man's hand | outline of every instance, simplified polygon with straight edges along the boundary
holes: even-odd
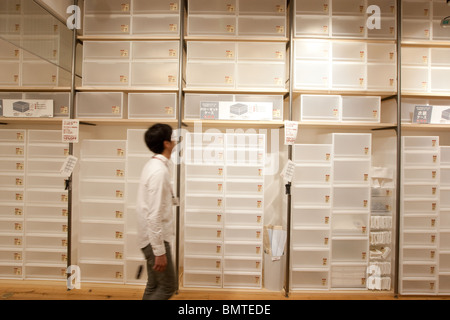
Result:
[[[167,258],[165,254],[164,255],[155,257],[155,263],[153,269],[158,272],[164,272],[166,268],[167,264]]]

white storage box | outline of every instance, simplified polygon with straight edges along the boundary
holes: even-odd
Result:
[[[402,65],[409,66],[428,66],[430,59],[430,49],[428,48],[416,47],[406,47],[402,49]]]
[[[224,173],[224,167],[220,165],[187,165],[186,168],[186,179],[191,178],[219,178],[223,177]]]
[[[374,63],[395,63],[397,55],[396,48],[395,44],[370,43],[367,43],[367,61]]]
[[[68,240],[67,242],[67,236],[54,235],[50,234],[45,235],[39,234],[26,234],[26,244],[27,248],[52,249],[67,249]]]
[[[292,199],[294,206],[327,206],[331,205],[332,201],[331,196],[332,196],[331,191],[332,191],[330,187],[322,186],[309,186],[295,185],[292,190]]]
[[[25,130],[4,129],[0,130],[0,142],[19,142],[23,143],[26,139],[26,130]]]
[[[157,14],[159,15],[134,15],[132,19],[132,34],[142,36],[178,36],[180,33],[179,23],[180,21],[179,15],[175,15],[171,14],[167,15]]]
[[[227,271],[254,272],[258,272],[262,271],[262,259],[260,258],[248,258],[248,259],[241,257],[224,257],[223,265],[223,269]]]
[[[25,93],[24,96],[25,99],[33,100],[37,99],[38,100],[53,100],[53,117],[68,117],[70,112],[70,93],[52,93]]]
[[[128,61],[131,54],[131,43],[128,41],[86,41],[83,45],[83,57],[84,61],[93,60],[112,60],[110,59],[119,60],[124,60]]]
[[[329,17],[325,15],[297,15],[295,21],[295,36],[298,37],[306,36],[325,37],[329,37],[331,23]]]
[[[223,279],[223,287],[226,288],[262,288],[262,277],[261,273],[240,273],[224,272]]]
[[[292,213],[292,224],[294,227],[299,226],[316,226],[325,227],[330,225],[331,221],[330,219],[331,215],[331,209],[323,208],[293,208]]]
[[[298,40],[298,39],[294,41],[295,58],[301,60],[309,59],[313,60],[317,60],[321,59],[324,60],[328,60],[330,56],[330,42],[322,40]]]
[[[123,62],[97,61],[93,62],[85,61],[83,65],[84,74],[83,75],[83,86],[105,87],[112,86],[122,86],[127,87],[130,82],[130,67],[129,62]]]
[[[237,68],[238,68],[237,75],[236,84],[238,88],[268,88],[281,89],[285,88],[285,79],[286,67],[284,63],[249,63],[239,62]]]
[[[19,204],[23,203],[25,194],[23,190],[21,189],[8,189],[2,188],[0,197],[0,201],[4,202],[19,203]]]
[[[242,16],[242,15],[238,17],[238,36],[263,37],[275,37],[286,38],[286,17],[273,17],[269,16],[265,17],[253,16]]]
[[[80,250],[79,259],[85,261],[101,261],[105,263],[109,262],[113,263],[118,262],[122,263],[124,258],[124,248],[123,244],[117,243],[118,244],[104,243],[97,241],[81,241],[79,249]]]
[[[334,187],[333,192],[333,208],[337,210],[369,210],[370,206],[370,189],[366,187],[340,186],[338,187]]]
[[[183,275],[184,285],[186,287],[205,287],[222,288],[222,276],[221,272],[193,271],[188,271],[186,270]]]
[[[216,195],[220,196],[224,194],[224,186],[223,181],[219,180],[213,181],[215,180],[208,180],[210,181],[202,180],[194,180],[188,179],[190,180],[186,180],[186,192],[188,193],[203,194]]]
[[[199,195],[195,194],[186,194],[185,204],[187,208],[193,208],[213,210],[217,210],[221,209],[225,206],[223,197],[217,196],[213,196],[202,194]]]
[[[220,258],[214,257],[192,256],[185,256],[184,261],[184,269],[185,271],[194,270],[201,270],[210,271],[214,270],[221,271],[222,269],[222,259]]]
[[[263,210],[264,207],[263,196],[250,196],[244,195],[240,196],[236,195],[227,195],[226,202],[226,206],[227,210]]]
[[[438,242],[437,233],[432,231],[411,231],[407,230],[403,232],[403,244],[404,246],[417,245],[426,245],[424,246],[438,245]]]
[[[369,254],[368,256],[369,243],[367,239],[351,239],[345,240],[337,239],[333,239],[332,249],[332,253],[333,262],[367,262]]]
[[[342,121],[352,121],[373,122],[380,123],[381,107],[381,97],[366,97],[346,96],[342,96]]]
[[[437,252],[435,248],[425,248],[415,247],[413,248],[404,248],[402,251],[403,261],[422,261],[426,262],[433,261],[437,261]]]
[[[4,157],[16,157],[16,158],[21,156],[25,157],[25,148],[24,144],[20,143],[2,143],[0,146],[0,154]]]
[[[65,178],[60,175],[55,175],[47,176],[36,174],[37,175],[28,174],[27,179],[27,188],[53,188],[58,189],[65,188]]]
[[[131,19],[129,15],[116,15],[104,14],[100,15],[97,14],[93,15],[85,15],[84,20],[84,35],[129,35],[131,27]]]
[[[131,85],[139,87],[150,87],[173,88],[177,88],[178,84],[178,62],[134,62],[131,67]]]
[[[316,230],[310,229],[294,229],[292,232],[292,243],[295,244],[295,247],[329,247],[331,242],[329,229],[324,228]]]
[[[432,22],[432,26],[433,36],[432,35],[433,40],[448,41],[450,38],[450,37],[447,30],[444,28],[442,28],[440,24],[442,17],[439,17],[439,19]],[[440,13],[444,17],[449,15],[441,13]]]
[[[262,241],[263,239],[263,231],[261,227],[251,227],[247,226],[243,227],[239,226],[229,226],[225,227],[225,233],[224,238],[228,241]]]
[[[26,213],[29,218],[52,218],[50,219],[59,218],[64,218],[68,216],[68,208],[66,204],[59,205],[51,204],[39,205],[27,204]],[[16,208],[19,210],[21,208]]]
[[[349,16],[351,17],[343,16],[332,16],[332,37],[354,37],[359,38],[365,36],[366,28],[366,18],[363,16]]]
[[[179,43],[176,41],[134,41],[131,43],[132,53],[131,57],[134,61],[142,59],[148,60],[151,59],[177,60],[179,56]]]
[[[330,66],[328,61],[300,61],[296,60],[294,68],[294,73],[295,89],[307,88],[328,89],[330,83],[331,78],[330,71]]]
[[[224,241],[224,252],[225,256],[244,256],[248,258],[251,257],[261,257],[262,253],[262,244],[258,242],[249,242],[241,241],[243,242],[238,242]]]
[[[78,92],[76,98],[76,111],[77,117],[82,118],[123,118],[124,100],[124,94],[120,92],[115,93],[111,92],[110,93],[104,92]]]
[[[90,161],[82,160],[80,164],[81,176],[86,177],[93,179],[108,179],[125,180],[125,161],[109,161],[107,162],[103,160],[101,161]]]
[[[134,0],[133,3],[132,11],[134,14],[151,13],[164,13],[179,14],[180,2],[179,0],[160,0],[154,1],[150,3],[146,0]]]
[[[25,227],[28,235],[33,233],[38,234],[45,234],[51,236],[56,235],[63,236],[67,236],[68,226],[68,222],[63,220],[61,222],[57,222],[25,221]]]
[[[335,62],[332,66],[332,85],[333,89],[356,89],[361,90],[366,88],[367,77],[366,72],[366,68],[365,64],[361,63],[341,63]]]
[[[404,168],[403,171],[403,176],[404,182],[426,182],[435,183],[440,180],[439,170],[436,169],[438,168]]]
[[[403,280],[401,283],[401,292],[404,294],[419,294],[417,293],[426,294],[434,294],[436,291],[437,284],[435,279],[426,279],[428,280],[422,279],[409,279],[407,280]]]
[[[215,88],[230,87],[234,88],[236,75],[235,74],[235,64],[223,62],[217,63],[195,62],[187,62],[186,79],[186,87],[198,87]]]
[[[314,163],[331,163],[332,157],[332,145],[328,144],[298,144],[294,145],[293,156],[293,161],[296,163],[303,163],[307,162]]]
[[[332,14],[335,15],[355,15],[355,16],[359,15],[364,14],[366,8],[365,7],[365,1],[361,0],[334,0],[333,3],[332,10]]]
[[[248,0],[246,1],[239,1],[239,13],[243,15],[286,15],[286,1],[282,0]]]
[[[425,20],[420,21],[418,20],[410,20],[402,19],[402,38],[406,40],[428,40],[430,37],[430,25],[429,21]]]
[[[38,203],[42,203],[63,204],[68,202],[68,195],[67,191],[63,190],[53,189],[45,190],[47,189],[28,189],[26,196],[27,202]]]
[[[418,91],[422,92],[428,90],[430,82],[428,75],[428,69],[421,67],[402,67],[402,75],[401,73],[402,80],[402,89],[406,91]]]
[[[444,165],[450,165],[450,147],[446,146],[440,146],[440,160],[441,166]]]
[[[20,66],[19,62],[0,62],[0,67],[2,71],[0,75],[0,85],[7,86],[18,86],[20,83]]]
[[[216,41],[212,42],[210,41],[206,42],[198,41],[188,41],[187,44],[187,57],[188,61],[199,60],[218,60],[235,61],[237,57],[236,42],[222,42]]]
[[[237,22],[235,16],[218,15],[202,16],[195,16],[192,15],[188,17],[187,34],[189,36],[235,36],[237,32]]]
[[[438,166],[440,162],[439,155],[439,151],[433,152],[434,151],[429,152],[425,151],[404,151],[403,154],[403,162],[404,166]]]
[[[405,213],[412,213],[410,214],[419,213],[423,214],[425,213],[436,214],[434,213],[438,211],[438,202],[435,200],[429,199],[431,200],[411,199],[407,199],[409,200],[404,200],[403,205],[404,205],[404,209],[403,209]]]
[[[404,136],[403,139],[403,149],[406,150],[430,150],[437,151],[439,147],[439,136]]]
[[[446,92],[450,89],[450,85],[447,77],[450,71],[450,68],[433,68],[432,66],[431,70],[431,74],[430,78],[431,84],[431,90],[435,92]]]
[[[324,95],[301,95],[301,121],[340,121],[342,101],[341,96],[333,95],[328,96]]]
[[[213,211],[201,211],[197,209],[186,209],[184,217],[186,225],[200,225],[221,226],[224,220],[224,216],[221,212]],[[237,218],[241,218],[239,214]]]
[[[229,181],[228,179],[225,184],[225,189],[227,194],[231,195],[235,194],[256,195],[263,195],[264,193],[264,188],[263,184],[259,181],[255,182],[252,181],[248,182],[244,180]]]
[[[322,166],[313,164],[309,165],[305,164],[305,165],[296,165],[293,181],[296,184],[323,184],[330,185],[332,180],[331,166],[327,165]]]
[[[369,231],[369,218],[367,214],[336,214],[336,212],[333,216],[332,228],[332,232],[334,236],[355,236],[359,235],[360,236],[368,235]]]
[[[55,143],[59,144],[61,143],[61,139],[62,131],[60,130],[29,130],[29,136],[28,140],[30,144],[33,143]]]
[[[360,62],[365,62],[367,55],[367,45],[363,42],[331,42],[332,50],[332,57],[333,61],[339,61]]]
[[[177,95],[169,93],[168,94],[160,93],[128,93],[128,119],[141,119],[145,118],[150,119],[175,119],[177,112]]]
[[[98,223],[94,223],[82,222],[80,225],[80,241],[87,240],[110,241],[117,241],[121,242],[124,241],[124,224],[116,224]]]
[[[295,10],[296,14],[308,13],[309,14],[328,14],[329,12],[329,0],[319,0],[311,2],[312,1],[306,0],[296,0],[295,3]]]
[[[427,1],[416,1],[418,2],[407,1],[403,7],[403,9],[402,13],[404,18],[413,19],[425,19],[425,20],[429,18],[431,14],[431,7],[429,2]]]
[[[362,288],[366,289],[366,272],[367,274],[366,266],[332,266],[331,271],[331,288]]]
[[[57,86],[58,82],[58,68],[52,64],[45,62],[23,62],[22,81],[22,85],[27,86]]]
[[[82,278],[81,276],[82,281],[91,282],[93,281],[98,282],[123,283],[124,271],[124,267],[123,265],[103,263],[104,264],[98,264],[80,263],[80,268],[82,271]]]
[[[262,181],[264,178],[264,167],[263,167],[256,165],[236,166],[230,165],[226,167],[227,173],[227,177],[230,178],[251,179],[257,179]]]
[[[33,158],[66,158],[69,154],[69,146],[65,144],[60,143],[56,143],[52,145],[44,145],[40,144],[32,145],[31,142],[28,146],[28,157]]]
[[[125,14],[129,13],[131,5],[131,0],[114,0],[110,1],[106,0],[99,0],[91,1],[93,0],[86,2],[85,9],[85,13],[88,14]]]
[[[237,10],[237,0],[232,0],[224,2],[220,1],[198,0],[190,0],[188,8],[190,15],[199,14],[227,14],[234,15]]]
[[[237,212],[226,212],[226,224],[229,226],[237,225],[238,226],[257,226],[261,227],[263,223],[263,213],[259,212],[235,211]],[[217,216],[216,221],[222,221],[218,213]],[[214,219],[215,215],[211,218]]]
[[[20,235],[0,235],[0,247],[3,248],[13,248],[16,250],[23,247],[23,237]]]
[[[386,16],[382,14],[381,21],[381,28],[379,29],[376,28],[372,29],[367,28],[367,35],[369,39],[388,39],[392,40],[395,39],[396,35],[396,26],[397,26],[395,18],[386,17]]]
[[[259,60],[270,61],[285,62],[286,54],[286,46],[284,43],[280,43],[248,42],[237,42],[236,44],[237,56],[239,61],[246,60],[250,60],[254,61]]]
[[[374,91],[395,91],[397,87],[397,68],[395,64],[370,64],[367,68],[367,89]]]
[[[7,174],[3,175],[0,175],[0,186],[9,188],[12,187],[16,187],[23,186],[25,183],[25,178],[23,174]]]
[[[23,172],[25,167],[25,161],[21,159],[17,158],[18,159],[14,159],[6,160],[0,159],[0,172]]]
[[[292,251],[291,250],[292,256],[292,268],[321,268],[329,266],[330,262],[330,254],[328,249],[320,250],[317,248],[313,249],[305,248],[295,248],[295,245]]]
[[[449,67],[450,65],[450,50],[446,48],[432,48],[430,49],[431,53],[431,66],[438,67],[438,66]]]
[[[403,226],[404,230],[419,230],[417,229],[426,230],[436,230],[437,225],[436,224],[437,220],[437,216],[429,216],[411,215],[407,216],[405,215],[403,219]]]
[[[371,161],[365,160],[343,160],[335,159],[334,164],[333,172],[334,172],[333,182],[336,184],[344,184],[348,183],[353,184],[370,184],[370,177]]]
[[[221,257],[223,254],[223,245],[222,241],[198,241],[186,240],[184,244],[185,250],[185,256],[192,255],[198,255],[210,257]]]
[[[86,199],[109,200],[117,200],[122,201],[125,197],[125,184],[120,182],[110,181],[112,182],[103,182],[92,180],[84,180],[80,182],[80,195],[81,199]]]
[[[82,144],[81,151],[81,156],[83,160],[87,158],[92,159],[103,159],[107,158],[112,159],[121,159],[125,160],[126,152],[126,141],[120,140],[84,140]]]
[[[293,270],[291,274],[292,275],[291,286],[293,290],[301,290],[316,289],[320,289],[327,290],[329,285],[329,270],[324,271],[320,270],[314,271],[297,271]]]
[[[336,133],[331,136],[333,136],[334,156],[337,157],[359,157],[363,158],[366,157],[370,157],[371,153],[371,142],[372,138],[371,134],[356,134]]]

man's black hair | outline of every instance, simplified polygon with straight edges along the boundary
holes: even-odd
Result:
[[[164,150],[164,141],[171,142],[173,129],[172,127],[166,124],[155,124],[146,131],[145,136],[145,142],[147,146],[153,153],[157,154],[161,154]]]

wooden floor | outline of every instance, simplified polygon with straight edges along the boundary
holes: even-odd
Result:
[[[65,282],[43,281],[34,281],[0,280],[0,300],[141,300],[143,291],[143,286],[84,283],[82,283],[80,289],[68,290]],[[277,292],[261,290],[235,290],[193,289],[187,289],[181,288],[179,292],[171,298],[174,300],[450,300],[450,296],[395,296],[393,292],[346,291],[334,292],[313,292],[291,293],[287,298],[284,292]]]

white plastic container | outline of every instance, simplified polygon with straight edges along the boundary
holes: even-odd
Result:
[[[326,15],[302,15],[296,16],[295,23],[295,33],[296,37],[300,37],[304,36],[311,37],[328,37],[330,33],[331,22],[329,17]]]
[[[342,121],[371,122],[380,123],[381,107],[381,97],[373,97],[342,96]]]
[[[332,16],[332,37],[343,37],[360,38],[365,36],[366,28],[366,20],[363,14],[362,16],[349,16],[351,17],[343,16]]]
[[[131,54],[131,43],[128,41],[100,41],[85,41],[83,47],[83,57],[84,61],[91,60],[104,60],[108,59],[121,60],[126,60],[128,61]]]
[[[296,14],[328,14],[329,12],[329,5],[330,1],[328,0],[322,0],[312,1],[314,2],[307,0],[296,0],[295,3],[295,9]]]
[[[340,121],[341,116],[342,100],[341,96],[333,95],[325,96],[327,95],[301,95],[301,121]]]
[[[397,68],[395,64],[371,64],[367,66],[367,90],[378,91],[395,91],[397,87]]]
[[[359,157],[363,158],[366,157],[370,157],[371,153],[371,142],[372,138],[371,134],[334,133],[332,135],[333,139],[334,155],[336,157]]]
[[[332,157],[332,149],[333,145],[327,144],[298,144],[294,145],[293,156],[293,161],[296,163],[302,163],[309,162],[316,163],[314,162],[321,163],[331,163]]]
[[[87,158],[91,159],[93,158],[98,160],[103,158],[114,159],[120,159],[124,160],[126,155],[126,141],[122,140],[84,140],[82,144],[81,151],[81,155],[82,159]]]
[[[123,118],[124,100],[124,94],[120,92],[78,92],[76,99],[76,113],[78,118]]]
[[[296,60],[294,68],[294,75],[295,87],[296,89],[307,88],[328,89],[331,82],[330,65],[328,61],[302,61]]]
[[[309,165],[305,164],[305,165],[296,165],[293,181],[296,184],[305,184],[309,185],[314,184],[323,184],[330,185],[332,181],[332,170],[331,166],[327,165],[322,166],[313,164]]]
[[[285,88],[285,79],[286,67],[284,63],[253,63],[239,62],[237,66],[236,83],[237,88],[266,88],[281,89]]]
[[[333,182],[336,184],[343,184],[347,183],[352,184],[370,184],[370,177],[371,161],[367,160],[355,160],[357,161],[349,160],[341,160],[335,159],[333,166]]]
[[[309,59],[314,60],[320,60],[318,59],[328,60],[330,56],[331,51],[330,50],[330,42],[322,40],[302,40],[296,39],[295,41],[294,39],[295,58],[301,60]]]
[[[286,38],[286,17],[260,16],[238,16],[238,35],[242,37],[248,36],[249,37],[271,37]]]
[[[132,86],[143,87],[176,88],[178,87],[178,62],[134,62],[131,66],[131,81],[130,83]]]
[[[436,92],[447,92],[450,88],[447,77],[450,71],[450,68],[433,68],[432,66],[431,70],[431,74],[430,78],[431,84],[431,91]]]
[[[147,36],[178,36],[180,33],[180,29],[179,24],[180,20],[179,15],[175,15],[171,14],[165,15],[160,14],[156,15],[134,15],[132,18],[132,35]]]
[[[363,42],[331,42],[332,50],[332,55],[333,61],[341,61],[358,62],[362,62],[366,61],[367,55],[367,45]]]
[[[306,186],[298,185],[293,187],[292,192],[292,199],[294,206],[330,206],[332,202],[332,197],[331,188],[326,186]]]
[[[131,19],[129,15],[116,14],[103,14],[101,15],[96,14],[92,15],[85,15],[84,20],[84,35],[106,35],[108,36],[113,35],[117,36],[130,35],[131,23]]]
[[[332,85],[333,89],[351,89],[362,90],[366,88],[367,82],[366,68],[365,64],[361,63],[342,63],[334,62],[332,66]]]
[[[324,271],[319,269],[315,271],[303,271],[299,270],[299,271],[294,270],[291,272],[292,278],[291,282],[291,286],[293,290],[328,290],[329,286],[329,271],[327,270]]]
[[[368,251],[369,247],[369,243],[367,239],[358,239],[351,239],[345,240],[337,239],[333,239],[332,249],[332,253],[333,262],[366,262],[369,257]]]
[[[331,218],[331,212],[330,208],[293,208],[292,213],[292,222],[294,227],[299,226],[310,226],[329,227],[331,221],[330,216]]]
[[[404,151],[403,154],[403,162],[404,166],[438,166],[440,162],[439,157],[439,153],[438,151],[434,152],[433,151],[429,152],[425,151]]]
[[[293,264],[292,265],[293,268],[321,268],[329,266],[330,262],[330,254],[328,249],[320,250],[317,248],[312,249],[308,248],[295,248],[291,251]]]
[[[3,71],[0,76],[0,85],[9,86],[17,86],[21,83],[19,81],[21,80],[20,73],[20,64],[17,62],[0,62],[0,67]]]
[[[188,19],[187,36],[225,36],[227,37],[232,36],[236,36],[237,32],[237,22],[235,16],[217,15],[204,16],[200,16],[190,15]]]
[[[426,40],[430,39],[431,30],[430,29],[430,25],[429,21],[425,20],[418,20],[416,19],[412,20],[404,18],[402,21],[402,35],[403,39],[408,40]]]
[[[365,211],[370,210],[370,189],[366,187],[348,186],[333,187],[333,209],[338,210],[360,210]]]
[[[223,63],[225,62],[218,63],[200,62],[202,63],[194,62],[188,62],[187,66],[186,75],[186,86],[189,87],[221,88],[234,88],[236,80],[235,67],[233,63]]]
[[[235,42],[216,41],[212,42],[194,41],[188,41],[187,44],[187,57],[188,61],[199,60],[216,60],[235,61],[237,57],[237,51]]]
[[[292,232],[292,243],[294,243],[296,247],[317,247],[328,248],[331,242],[330,233],[329,229],[324,228],[312,229],[303,229],[299,228],[299,229],[295,228]]]
[[[128,86],[130,82],[130,67],[129,62],[120,62],[98,61],[93,62],[85,61],[83,67],[84,72],[83,77],[83,86],[107,87],[108,86]]]
[[[246,273],[238,273],[224,272],[223,279],[223,288],[262,288],[262,277],[261,273],[254,273],[250,274]]]
[[[154,1],[150,4],[147,0],[134,0],[132,10],[133,14],[140,14],[147,13],[145,14],[152,13],[179,14],[180,8],[180,0],[160,0]]]
[[[403,149],[406,150],[417,150],[417,151],[421,150],[426,151],[424,150],[433,151],[438,151],[439,147],[439,136],[404,136],[403,139]]]

